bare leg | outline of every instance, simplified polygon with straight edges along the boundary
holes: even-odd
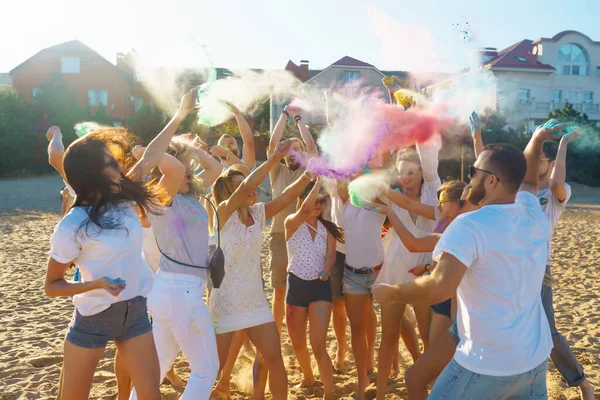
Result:
[[[269,323],[249,328],[246,331],[251,342],[255,345],[257,350],[261,355],[269,371],[269,386],[274,400],[287,399],[287,389],[288,383],[287,376],[281,352],[281,345],[277,329],[275,323]]]
[[[410,322],[404,315],[401,321],[401,332],[402,339],[412,358],[414,363],[420,356],[420,352],[417,335],[413,325]]]
[[[114,364],[115,376],[116,376],[118,392],[118,400],[125,400],[129,399],[130,394],[131,390],[131,378],[128,372],[124,361],[122,356],[120,356],[118,349],[115,355]]]
[[[431,329],[430,344],[434,342],[436,338],[445,333],[452,325],[452,319],[443,315],[435,313],[432,313],[432,320]]]
[[[77,346],[65,340],[64,345],[64,357],[62,387],[61,393],[63,399],[74,400],[84,400],[88,399],[92,384],[94,374],[98,363],[104,353],[104,348],[89,349]]]
[[[344,294],[347,313],[349,319],[351,330],[351,343],[356,365],[358,377],[357,387],[355,397],[358,400],[363,400],[365,390],[369,382],[367,372],[369,353],[367,338],[367,325],[372,306],[368,295],[358,294]]]
[[[348,347],[346,339],[347,316],[345,306],[345,301],[342,299],[333,300],[333,325],[337,343],[337,351],[335,365],[336,369],[341,370],[345,369],[345,357]]]
[[[427,385],[438,377],[442,371],[451,360],[456,350],[457,342],[447,330],[440,332],[431,343],[431,345],[425,353],[420,357],[416,363],[407,370],[405,378],[408,391],[408,398],[411,400],[426,400],[428,395]]]
[[[387,392],[387,388],[388,380],[390,376],[391,368],[394,356],[398,348],[398,343],[400,335],[401,323],[404,314],[405,304],[381,304],[382,333],[379,351],[377,382],[377,400],[384,400]]]
[[[328,400],[333,399],[333,365],[327,351],[327,333],[331,317],[332,307],[332,303],[322,301],[309,304],[308,312],[310,323],[310,335],[311,347],[317,363],[324,390],[324,399]]]
[[[430,343],[430,339],[431,313],[430,307],[427,304],[418,303],[413,305],[413,307],[417,321],[420,335],[423,342],[424,352],[428,348]]]
[[[161,399],[160,390],[160,367],[152,331],[146,333],[125,341],[115,343],[128,371],[139,399]]]
[[[315,381],[311,365],[310,354],[307,345],[307,325],[309,312],[309,308],[303,307],[299,307],[288,304],[286,306],[286,322],[289,336],[292,342],[294,353],[298,362],[303,375],[303,379],[301,383],[298,387],[306,387],[314,385]]]
[[[374,308],[372,301],[370,301],[368,312],[368,316],[366,332],[366,337],[368,349],[368,358],[367,369],[368,373],[372,373],[374,370],[374,363],[375,347],[377,328],[377,315]]]
[[[246,337],[245,331],[236,331],[233,336],[228,356],[224,366],[218,383],[214,389],[224,398],[229,398],[230,394],[230,383],[231,375],[240,351]]]
[[[275,289],[273,295],[273,302],[272,309],[275,321],[277,329],[281,337],[281,332],[285,311],[285,303],[286,287],[284,287]]]

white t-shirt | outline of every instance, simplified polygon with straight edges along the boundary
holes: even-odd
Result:
[[[348,199],[345,206],[344,219],[344,227],[346,260],[346,264],[354,268],[370,268],[381,265],[384,260],[384,250],[381,235],[383,225],[386,217],[384,215],[356,207]]]
[[[559,201],[549,188],[539,190],[537,194],[541,208],[545,215],[547,216],[550,223],[550,237],[548,241],[548,264],[550,264],[551,258],[551,240],[556,225],[560,217],[564,211],[572,193],[570,185],[565,183],[565,187],[567,194],[563,202]]]
[[[58,223],[50,240],[51,244],[50,257],[61,263],[73,262],[80,270],[83,283],[106,277],[113,279],[120,278],[126,281],[126,288],[116,297],[103,289],[97,289],[73,296],[73,303],[81,315],[88,316],[102,312],[114,303],[131,299],[140,296],[147,296],[152,286],[153,276],[142,254],[142,227],[134,209],[130,204],[120,206],[112,206],[103,216],[122,222],[117,229],[101,229],[93,223],[86,228],[79,229],[83,222],[88,219],[87,208],[80,206],[75,207]]]
[[[529,192],[518,192],[515,204],[483,206],[480,210],[460,215],[445,230],[433,253],[434,259],[438,262],[443,252],[455,257],[468,268],[457,290],[458,307],[457,320],[461,339],[454,356],[455,361],[471,372],[493,376],[509,376],[523,373],[534,369],[547,359],[553,346],[548,321],[542,305],[540,293],[547,259],[547,242],[550,232],[548,220],[541,211],[538,199]]]

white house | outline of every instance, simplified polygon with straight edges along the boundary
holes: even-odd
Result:
[[[570,30],[561,32],[550,38],[540,38],[534,41],[525,39],[499,52],[492,48],[486,48],[483,52],[483,68],[492,72],[496,78],[496,98],[499,109],[508,110],[510,125],[525,125],[530,132],[536,125],[547,119],[550,111],[562,107],[567,100],[574,108],[587,114],[590,120],[600,125],[600,42],[596,42],[580,32]],[[435,90],[435,84],[428,92]]]

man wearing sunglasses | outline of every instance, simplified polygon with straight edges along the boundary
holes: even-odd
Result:
[[[430,394],[430,398],[467,399],[547,398],[546,380],[547,360],[552,348],[552,339],[540,295],[547,258],[547,242],[550,236],[550,224],[540,208],[537,193],[539,174],[539,161],[543,143],[556,137],[563,127],[557,123],[550,121],[535,131],[524,153],[507,144],[489,145],[483,148],[474,165],[470,168],[471,188],[467,201],[482,206],[480,210],[459,216],[444,232],[433,253],[437,266],[431,275],[419,277],[415,281],[397,286],[382,285],[373,291],[376,301],[406,303],[425,300],[432,304],[446,300],[457,290],[458,310],[457,319],[460,341],[453,359],[438,378]]]

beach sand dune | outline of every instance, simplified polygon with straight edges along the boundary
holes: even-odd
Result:
[[[14,180],[0,180],[0,278],[1,285],[0,296],[0,399],[55,399],[62,358],[62,344],[66,328],[73,312],[71,300],[67,298],[50,299],[43,294],[43,283],[51,233],[59,219],[60,203],[58,192],[63,184],[59,178],[55,176]],[[558,224],[554,241],[553,255],[554,293],[557,325],[569,342],[600,395],[600,338],[600,241],[600,207],[591,203],[600,201],[599,190],[578,186],[574,187],[573,204],[563,216]],[[114,345],[109,345],[98,367],[90,397],[96,399],[116,399],[116,381],[113,369]],[[289,399],[316,399],[322,396],[322,389],[293,389],[301,380],[301,374],[293,356],[291,344],[285,332],[282,346],[289,377]],[[232,399],[249,399],[252,384],[250,360],[242,356],[238,361],[233,377]],[[578,390],[567,386],[551,362],[547,380],[550,400],[578,399]],[[348,354],[348,370],[335,375],[335,398],[351,400],[356,381],[352,357]],[[388,399],[407,399],[402,373],[398,379],[389,382]],[[165,382],[161,388],[164,399],[177,399],[182,393]],[[180,356],[175,363],[176,371],[185,378],[190,372],[184,358]],[[336,345],[333,329],[329,330],[329,350],[331,357],[335,355]],[[267,265],[268,252],[266,240],[263,249],[263,265]],[[405,360],[411,360],[408,351],[400,345]],[[369,399],[375,396],[375,385],[369,387]],[[269,288],[269,274],[264,274]],[[315,362],[312,369],[317,373]]]

